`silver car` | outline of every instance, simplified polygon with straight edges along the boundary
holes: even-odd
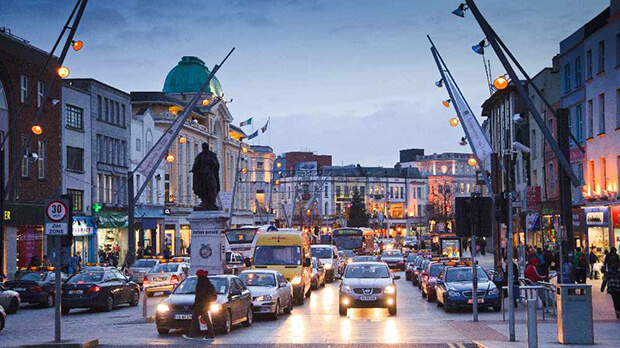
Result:
[[[293,290],[291,285],[281,273],[277,271],[267,270],[248,270],[241,272],[238,276],[241,280],[251,292],[253,308],[255,314],[269,314],[273,319],[277,319],[282,311],[287,314],[291,313],[293,306]]]
[[[143,279],[143,287],[146,295],[149,297],[153,296],[157,292],[170,292],[182,281],[188,276],[190,265],[184,262],[169,262],[166,260],[161,260],[159,264],[151,268],[146,274]]]
[[[387,265],[383,262],[356,262],[347,265],[342,276],[338,275],[336,279],[341,279],[341,283],[339,289],[339,311],[340,315],[346,315],[348,308],[371,307],[376,307],[387,308],[390,315],[396,315],[397,311],[397,304],[396,300],[397,292],[396,286],[394,280],[400,279],[400,276],[391,274]]]
[[[6,288],[2,285],[0,285],[0,306],[6,309],[6,314],[12,314],[16,313],[19,307],[21,302],[19,293],[15,291]]]
[[[6,314],[3,307],[0,304],[0,331],[2,331],[5,326]]]
[[[160,260],[158,259],[138,259],[129,269],[129,275],[136,284],[142,285],[143,283],[144,277],[149,270],[153,267],[159,264]]]

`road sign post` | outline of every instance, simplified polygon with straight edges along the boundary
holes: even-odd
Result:
[[[55,340],[57,343],[61,341],[61,237],[68,234],[69,208],[69,203],[67,199],[51,199],[46,201],[45,216],[45,234],[50,237],[53,237],[55,248],[54,252],[55,260]]]

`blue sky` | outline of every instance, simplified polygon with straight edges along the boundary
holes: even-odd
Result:
[[[92,77],[126,91],[161,90],[166,74],[185,55],[199,55],[211,68],[234,46],[238,48],[218,74],[227,99],[234,98],[229,107],[237,123],[252,115],[258,128],[271,116],[270,131],[256,139],[256,143],[272,146],[276,152],[307,150],[333,155],[334,163],[392,166],[398,159],[398,149],[424,147],[427,153],[470,150],[458,145],[462,131],[447,124],[454,110],[444,108],[439,101],[448,97],[445,90],[433,86],[438,76],[425,34],[431,35],[476,114],[488,94],[481,58],[469,49],[484,36],[471,14],[462,19],[449,13],[461,3],[457,0],[410,0],[406,1],[266,0],[175,1],[157,0],[90,0],[77,35],[85,44],[83,51],[69,53],[66,64],[71,70],[71,77]],[[609,0],[578,0],[512,1],[480,0],[476,3],[496,31],[532,76],[551,63],[551,58],[559,52],[559,42],[608,6]],[[49,50],[71,10],[73,0],[1,0],[0,5],[0,23],[38,47]],[[489,54],[493,75],[505,73],[494,55]]]

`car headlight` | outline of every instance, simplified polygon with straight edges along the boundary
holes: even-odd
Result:
[[[297,285],[301,284],[302,280],[302,277],[300,275],[296,275],[296,277],[295,275],[291,281],[292,286],[293,285]]]
[[[393,294],[397,291],[396,290],[395,286],[391,285],[390,285],[386,287],[385,286],[384,292],[387,294]]]
[[[168,305],[163,303],[161,303],[157,305],[156,310],[157,312],[162,313],[169,312],[170,309]]]
[[[216,313],[220,311],[222,307],[221,305],[217,303],[214,303],[210,305],[209,312],[214,313]]]
[[[331,268],[333,267],[332,264],[324,264],[324,268],[327,270],[333,269]]]
[[[351,286],[345,285],[343,285],[341,289],[341,292],[345,294],[350,294],[352,291],[350,287]]]
[[[449,292],[448,290],[448,293],[449,297],[460,297],[461,295],[461,293],[457,291],[450,290]]]
[[[489,291],[489,295],[499,295],[499,292],[497,288],[494,288]]]
[[[273,299],[272,296],[268,295],[264,295],[262,296],[258,296],[256,299],[256,301],[262,302],[267,301],[271,301]]]
[[[346,262],[348,264],[352,263],[353,261],[353,259],[347,259]]]

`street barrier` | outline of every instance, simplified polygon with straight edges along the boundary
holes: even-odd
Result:
[[[562,344],[594,344],[593,318],[591,285],[583,284],[557,284],[557,319],[558,341]]]

